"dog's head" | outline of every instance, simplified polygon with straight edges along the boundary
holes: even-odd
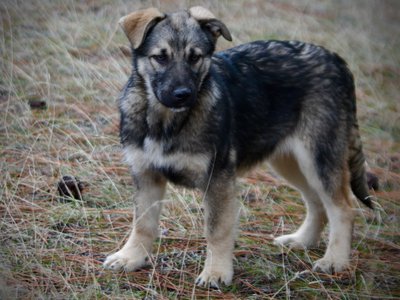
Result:
[[[132,46],[134,58],[134,67],[136,71],[145,81],[147,88],[163,106],[177,110],[191,107],[196,102],[197,94],[210,67],[211,59],[218,37],[222,35],[227,40],[232,40],[230,33],[224,24],[215,18],[213,14],[205,8],[197,6],[185,11],[181,11],[170,14],[163,14],[155,8],[151,8],[134,12],[120,19],[120,23]]]

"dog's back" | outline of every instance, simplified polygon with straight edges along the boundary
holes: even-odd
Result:
[[[363,158],[357,130],[355,95],[353,77],[343,59],[336,54],[316,45],[293,41],[255,41],[214,54],[214,60],[218,81],[225,87],[230,87],[224,90],[231,102],[234,122],[232,126],[233,144],[237,154],[237,167],[246,169],[276,152],[283,152],[289,138],[298,137],[308,143],[316,161],[320,177],[333,177],[345,162],[349,148],[353,151],[350,161],[354,177],[363,177]],[[358,182],[354,182],[353,189],[358,197],[370,205],[366,186],[359,178]],[[325,178],[326,188],[330,188],[331,179]]]

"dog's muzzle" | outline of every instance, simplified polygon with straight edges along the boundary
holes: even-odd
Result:
[[[196,97],[196,93],[190,87],[184,86],[180,86],[178,87],[173,89],[170,92],[166,93],[160,97],[160,102],[164,105],[170,108],[181,108],[190,107],[194,102]]]
[[[174,101],[178,103],[185,102],[192,96],[192,90],[187,87],[177,87],[172,93],[174,100]]]

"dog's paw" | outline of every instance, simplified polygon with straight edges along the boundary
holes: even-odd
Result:
[[[348,259],[340,258],[336,258],[332,256],[327,256],[329,257],[324,257],[320,259],[315,262],[313,267],[313,271],[325,273],[330,274],[332,274],[336,272],[341,272],[346,270],[349,269],[350,263]]]
[[[219,284],[223,283],[224,284],[228,286],[232,283],[233,273],[233,267],[231,266],[218,266],[220,267],[213,266],[215,267],[208,266],[210,267],[205,267],[201,274],[200,274],[196,280],[196,285],[204,287],[219,288]]]
[[[314,246],[318,243],[316,241],[306,237],[296,234],[287,234],[289,235],[285,235],[275,238],[273,243],[278,246],[285,246],[296,249],[300,249],[309,248]]]
[[[134,271],[146,265],[148,261],[148,256],[141,254],[138,255],[137,251],[130,251],[127,249],[121,249],[121,250],[107,257],[103,264],[104,268],[116,271],[123,270],[127,272]]]

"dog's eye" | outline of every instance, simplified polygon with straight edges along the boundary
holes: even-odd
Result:
[[[151,57],[155,60],[160,64],[166,64],[168,61],[168,57],[167,55],[162,53],[163,54],[154,55]]]
[[[190,55],[189,58],[189,62],[193,64],[195,64],[200,60],[202,56],[199,54],[194,54],[194,53]]]

